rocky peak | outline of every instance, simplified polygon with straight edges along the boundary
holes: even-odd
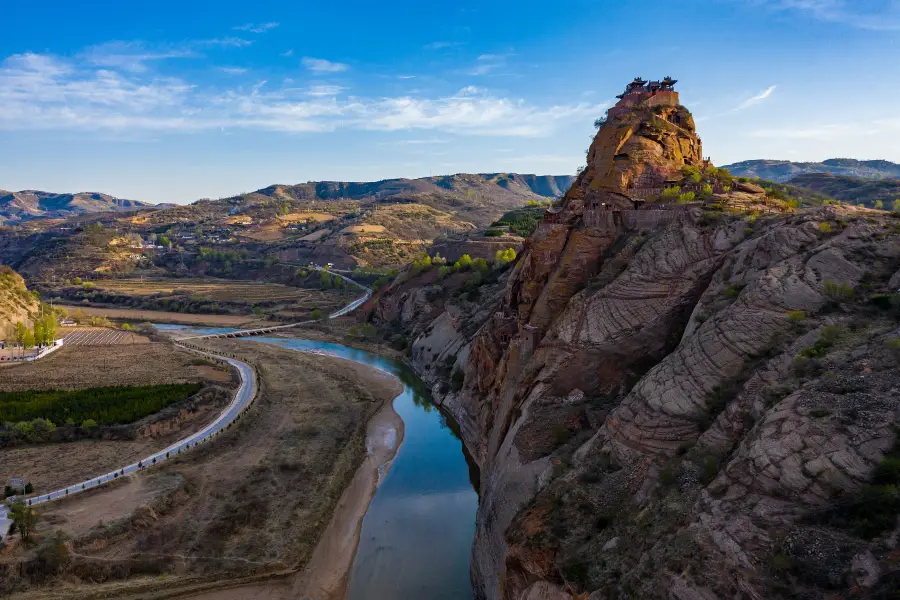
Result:
[[[602,205],[632,207],[626,199],[632,197],[649,198],[659,196],[667,184],[682,181],[682,168],[688,166],[700,168],[704,166],[701,141],[696,132],[694,120],[689,110],[679,104],[651,104],[652,99],[632,106],[618,106],[600,126],[588,153],[587,165],[564,198],[564,206],[573,211],[585,207]]]
[[[797,212],[774,206],[759,187],[728,181],[705,162],[691,116],[671,93],[653,96],[636,81],[597,133],[585,168],[560,205],[549,211],[518,257],[501,294],[485,290],[480,306],[415,308],[414,364],[459,423],[465,443],[481,467],[480,501],[472,566],[476,598],[494,600],[578,600],[600,598],[820,598],[829,588],[842,598],[887,597],[900,578],[895,559],[900,531],[897,474],[884,475],[900,458],[896,427],[900,422],[900,320],[900,228],[895,217],[883,211],[831,206]],[[666,187],[701,188],[697,202],[673,203]],[[456,386],[441,381],[440,366],[451,359]]]

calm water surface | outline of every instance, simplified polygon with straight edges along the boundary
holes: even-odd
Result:
[[[477,495],[472,482],[477,480],[477,475],[470,467],[453,424],[432,405],[426,388],[410,369],[400,363],[360,350],[333,343],[295,339],[256,337],[245,340],[277,345],[285,348],[329,354],[382,369],[398,376],[403,383],[403,391],[394,401],[393,407],[406,424],[404,440],[390,469],[374,496],[363,522],[359,547],[353,566],[347,599],[352,600],[404,600],[409,599],[470,600],[472,596],[469,571],[471,547],[474,536]],[[229,332],[234,329],[190,328],[203,333]],[[162,331],[186,330],[184,326],[156,325]]]

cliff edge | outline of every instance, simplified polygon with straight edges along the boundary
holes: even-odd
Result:
[[[412,336],[411,362],[458,421],[467,446],[481,466],[481,490],[472,568],[477,598],[511,600],[634,598],[709,600],[716,598],[817,598],[828,592],[847,598],[887,598],[898,589],[900,451],[896,428],[900,421],[900,222],[895,214],[852,207],[828,207],[798,211],[705,161],[690,113],[669,92],[659,97],[637,79],[598,130],[585,168],[561,202],[549,210],[512,267],[472,294],[455,290],[462,283],[424,273],[403,281],[372,300],[372,318]]]

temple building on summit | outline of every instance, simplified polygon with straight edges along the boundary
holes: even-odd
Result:
[[[677,107],[680,103],[679,94],[673,89],[677,81],[668,76],[660,81],[652,81],[648,82],[638,77],[628,84],[623,94],[616,96],[619,100],[617,104],[608,110],[608,118],[612,118],[629,112],[637,105],[645,103],[650,107],[659,106],[666,106]]]

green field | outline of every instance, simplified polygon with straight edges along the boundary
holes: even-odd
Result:
[[[194,394],[204,386],[200,383],[141,386],[105,387],[71,391],[61,390],[42,390],[0,393],[0,423],[12,423],[37,419],[47,419],[58,425],[69,423],[79,424],[91,419],[99,425],[121,424],[133,422]]]

